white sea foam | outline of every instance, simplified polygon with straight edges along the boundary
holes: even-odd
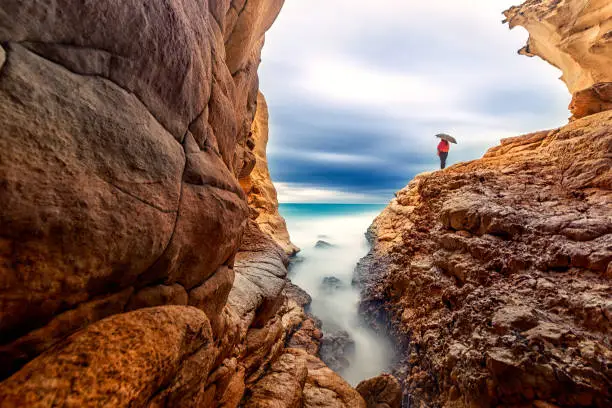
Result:
[[[355,212],[356,207],[346,206],[346,213],[322,214],[314,214],[310,210],[306,216],[295,209],[285,215],[292,241],[302,249],[303,262],[295,264],[290,273],[291,280],[312,295],[311,313],[322,320],[324,332],[334,331],[339,329],[347,331],[355,343],[355,352],[353,357],[349,359],[350,367],[340,373],[350,384],[355,385],[362,380],[376,376],[388,369],[393,353],[392,346],[385,337],[374,332],[359,316],[358,307],[360,298],[359,289],[351,285],[354,269],[360,258],[368,253],[368,245],[364,234],[377,213],[376,209],[366,212]],[[322,279],[333,276],[341,280],[343,286],[339,289],[330,290],[322,286]],[[331,248],[314,248],[319,239],[335,246]]]

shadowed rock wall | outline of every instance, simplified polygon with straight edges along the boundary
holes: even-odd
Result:
[[[173,1],[104,1],[84,5],[80,2],[65,0],[59,2],[5,1],[0,8],[0,37],[3,59],[0,74],[0,195],[3,205],[0,213],[2,284],[0,291],[0,337],[3,376],[8,374],[67,334],[104,316],[141,307],[168,304],[188,304],[201,286],[232,266],[247,217],[247,205],[236,176],[249,165],[243,153],[256,106],[258,84],[256,71],[264,33],[279,12],[282,1],[267,0],[244,2],[179,0]]]

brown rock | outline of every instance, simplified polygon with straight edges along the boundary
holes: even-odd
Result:
[[[590,87],[574,93],[569,108],[573,115],[571,120],[577,119],[607,110],[612,109],[612,82],[606,82],[604,83],[597,83]]]
[[[207,280],[201,285],[196,287],[189,292],[189,305],[196,307],[204,311],[209,317],[213,330],[216,336],[220,335],[222,330],[222,311],[227,302],[228,296],[231,290],[234,279],[234,271],[226,266],[222,266]]]
[[[6,0],[0,10],[0,246],[0,406],[66,406],[235,407],[250,395],[253,406],[316,406],[365,407],[359,394],[317,359],[303,351],[286,351],[287,338],[297,332],[312,339],[305,347],[316,354],[320,332],[298,303],[285,297],[287,255],[297,252],[289,238],[268,173],[265,152],[268,137],[266,100],[259,96],[257,74],[265,33],[278,14],[284,0],[137,1],[101,2]],[[293,298],[303,304],[303,293]]]
[[[360,382],[356,388],[364,399],[368,408],[400,408],[402,401],[402,390],[399,381],[391,375],[385,374],[380,376]]]
[[[3,378],[18,370],[23,365],[70,334],[88,325],[111,315],[122,313],[133,291],[131,287],[117,293],[100,297],[84,303],[79,304],[76,308],[67,311],[55,316],[51,321],[41,328],[36,329],[21,337],[13,342],[0,347],[0,374]]]
[[[285,222],[278,212],[278,203],[276,189],[272,183],[267,164],[266,149],[269,137],[268,122],[268,107],[263,94],[259,93],[257,99],[257,109],[252,131],[252,138],[254,145],[253,151],[255,159],[254,170],[240,181],[243,188],[247,194],[250,207],[256,211],[256,220],[262,231],[270,235],[275,241],[290,256],[298,252],[299,248],[291,243]]]
[[[293,348],[303,349],[311,355],[318,355],[320,350],[323,333],[312,318],[308,318],[303,321],[299,328],[290,338],[286,347]]]
[[[503,333],[504,331],[511,330],[525,331],[536,326],[538,322],[538,320],[531,308],[523,306],[505,306],[493,314],[492,322],[492,326],[497,330]]]
[[[7,61],[0,77],[0,151],[1,199],[0,228],[3,232],[2,247],[13,250],[2,252],[2,291],[0,295],[0,340],[6,342],[45,324],[55,315],[97,296],[128,287],[160,256],[172,234],[178,206],[181,172],[185,157],[180,146],[135,97],[105,79],[75,75],[16,44],[8,47]],[[140,126],[131,129],[135,121]]]
[[[606,316],[612,289],[606,272],[612,259],[612,230],[609,225],[610,191],[612,176],[609,154],[612,141],[612,111],[605,111],[576,120],[559,129],[502,140],[501,145],[490,149],[482,159],[460,164],[444,171],[422,174],[401,191],[370,227],[374,246],[364,267],[362,311],[376,324],[387,321],[404,355],[397,371],[406,373],[402,381],[412,404],[446,405],[457,404],[484,406],[523,404],[538,400],[561,406],[588,405],[603,407],[611,405],[610,382],[605,373],[605,365],[612,361],[612,351],[607,341],[610,331]],[[584,348],[584,356],[576,351],[579,344],[594,344]]]
[[[128,310],[135,310],[140,308],[160,306],[163,305],[187,305],[188,301],[188,296],[184,287],[178,284],[174,284],[172,285],[160,285],[143,288],[133,295],[125,309]]]
[[[285,353],[279,357],[277,361],[273,363],[267,374],[250,388],[250,392],[242,406],[246,408],[299,408],[303,406],[303,391],[308,373],[306,362],[302,359],[290,353]]]
[[[289,281],[285,287],[284,292],[287,297],[293,300],[300,306],[305,308],[305,307],[309,306],[312,301],[311,297],[308,293],[298,286]]]
[[[324,407],[351,408],[366,408],[365,402],[358,392],[331,370],[318,358],[309,354],[305,350],[295,349],[287,349],[287,352],[303,360],[308,371],[308,374],[304,388],[304,408]]]
[[[143,405],[162,390],[167,389],[166,398],[181,397],[180,383],[189,363],[196,355],[200,360],[199,367],[205,370],[199,374],[205,377],[215,358],[211,329],[205,314],[198,309],[181,306],[167,306],[159,308],[144,309],[106,318],[71,336],[52,349],[32,361],[17,373],[0,384],[0,406],[6,407],[23,406],[50,406],[56,401],[65,401],[76,406],[98,406],[102,405],[123,406]],[[177,379],[172,381],[178,371]]]

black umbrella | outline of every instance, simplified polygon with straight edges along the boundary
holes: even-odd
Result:
[[[457,144],[457,142],[455,138],[449,135],[444,133],[441,133],[436,135],[436,137],[437,137],[452,143]]]

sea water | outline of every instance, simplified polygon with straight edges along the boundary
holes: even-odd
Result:
[[[391,345],[385,336],[378,334],[367,325],[359,314],[358,308],[360,297],[359,288],[351,284],[355,267],[360,258],[366,255],[369,249],[365,233],[372,221],[383,209],[385,205],[373,204],[280,204],[280,212],[286,220],[292,242],[301,248],[297,261],[291,265],[289,278],[312,296],[310,312],[321,320],[324,333],[329,333],[341,330],[347,331],[355,344],[355,352],[348,356],[349,367],[338,373],[354,386],[362,380],[376,376],[387,370],[390,366],[393,352]],[[331,288],[322,283],[325,277],[334,277],[340,280],[339,288]],[[315,248],[317,241],[325,241],[333,246],[326,248]]]

